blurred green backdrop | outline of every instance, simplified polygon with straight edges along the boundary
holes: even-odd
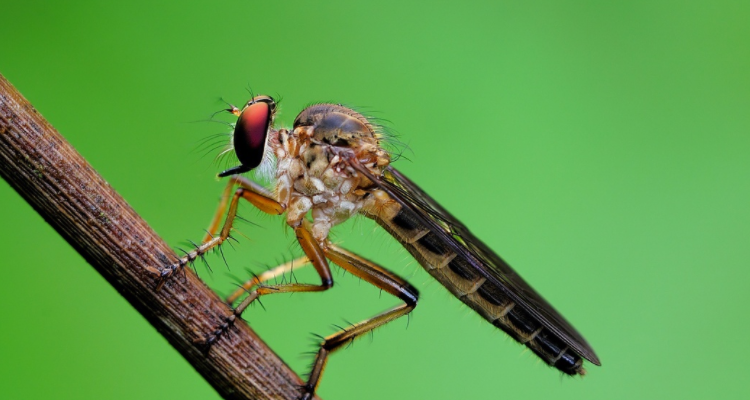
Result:
[[[604,367],[591,367],[585,380],[563,378],[452,297],[372,222],[360,219],[335,229],[336,240],[408,278],[423,294],[410,323],[398,320],[332,357],[318,393],[325,399],[366,399],[549,398],[564,399],[747,398],[750,348],[747,340],[750,261],[750,3],[733,1],[529,2],[305,2],[208,1],[50,2],[28,0],[0,5],[0,70],[172,246],[201,238],[224,184],[214,178],[219,168],[199,145],[202,139],[227,129],[207,120],[228,101],[240,105],[254,92],[283,96],[279,123],[288,126],[307,103],[323,101],[345,102],[383,119],[412,150],[396,164],[502,255],[582,332],[600,355]],[[0,183],[3,256],[0,284],[0,398],[212,399],[218,396],[166,342],[5,183]],[[246,315],[254,328],[299,374],[308,371],[311,332],[327,334],[344,320],[359,321],[399,302],[348,275],[336,274],[336,287],[328,293],[269,297]],[[230,272],[216,255],[210,258],[213,274],[198,264],[198,273],[222,294],[232,289],[233,278],[296,255],[292,236],[284,233],[281,220],[262,216],[246,205],[240,212],[262,226],[241,225],[241,244],[228,252]]]

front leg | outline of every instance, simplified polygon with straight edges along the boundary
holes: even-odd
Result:
[[[219,206],[202,244],[168,267],[161,270],[152,267],[148,268],[149,272],[160,277],[157,286],[157,290],[161,288],[169,277],[176,271],[200,257],[213,248],[222,244],[229,236],[237,212],[238,204],[241,198],[248,201],[260,210],[268,214],[275,215],[283,214],[286,209],[286,205],[279,202],[263,187],[252,181],[240,176],[233,176],[225,189]],[[220,220],[227,206],[229,202],[229,211],[219,235],[216,235]],[[236,185],[240,186],[235,190],[230,202],[230,194]]]
[[[258,183],[239,175],[233,175],[230,178],[224,190],[218,207],[203,239],[202,243],[207,243],[216,236],[222,219],[226,211],[227,206],[232,196],[232,192],[236,187],[240,187],[255,193],[263,197],[275,201],[272,193]],[[273,209],[269,214],[278,215]],[[279,203],[284,209],[284,206]],[[259,209],[263,210],[260,206]]]

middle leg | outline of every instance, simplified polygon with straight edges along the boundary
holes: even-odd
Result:
[[[307,225],[304,223],[294,228],[297,239],[303,250],[309,263],[313,265],[321,279],[321,284],[312,284],[294,283],[260,286],[251,292],[237,307],[232,310],[232,314],[225,318],[223,323],[218,326],[210,333],[203,338],[195,342],[208,347],[218,340],[236,321],[253,301],[264,295],[279,293],[302,292],[317,292],[327,290],[333,286],[333,281],[325,254],[313,237]],[[267,278],[282,272],[280,268],[286,268],[286,264],[271,270]],[[251,284],[255,279],[246,284]]]
[[[227,297],[226,301],[228,304],[232,304],[240,297],[244,294],[249,293],[255,286],[272,279],[310,264],[309,260],[305,255],[291,261],[281,264],[262,273],[243,283],[240,287]]]

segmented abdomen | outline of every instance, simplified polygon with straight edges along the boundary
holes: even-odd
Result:
[[[422,225],[414,212],[391,202],[387,207],[380,209],[377,214],[363,213],[373,219],[390,233],[413,255],[428,272],[445,286],[449,291],[491,323],[504,331],[519,342],[525,345],[548,364],[569,375],[584,374],[581,357],[568,348],[559,337],[545,327],[520,304],[513,301],[498,287],[481,276],[474,266],[451,250],[450,246],[442,240],[440,236]]]

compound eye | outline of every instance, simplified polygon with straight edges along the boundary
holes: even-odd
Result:
[[[273,114],[272,104],[276,105],[271,98],[270,102],[266,101],[255,101],[247,106],[242,112],[235,127],[233,137],[234,149],[236,154],[244,169],[249,170],[258,166],[263,159],[267,137]]]
[[[271,97],[266,95],[258,95],[260,96],[255,96],[249,103],[248,101],[248,106],[255,103],[262,102],[268,104],[270,108],[272,114],[275,112],[276,106],[275,100]]]

